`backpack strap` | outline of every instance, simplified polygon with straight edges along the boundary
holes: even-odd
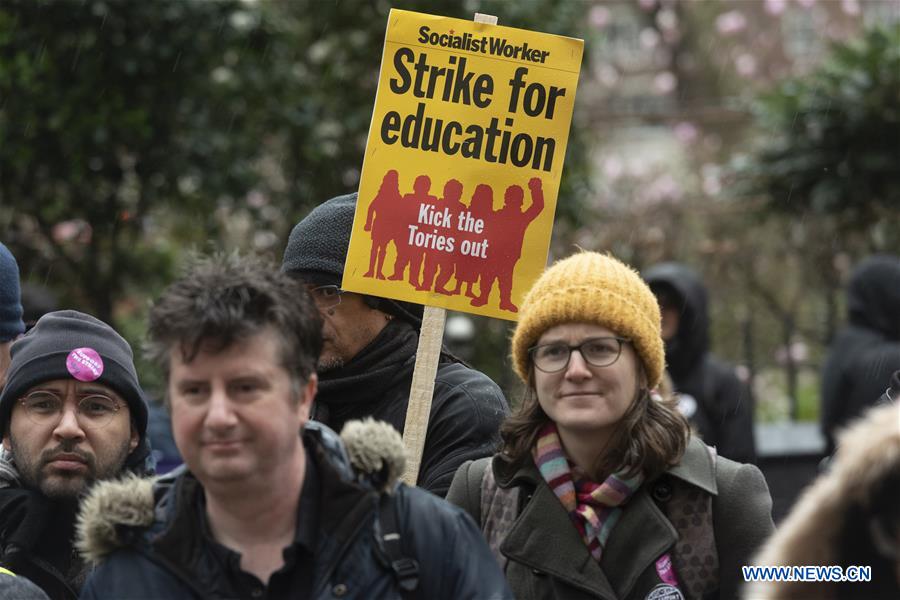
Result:
[[[519,488],[515,486],[508,488],[503,488],[497,485],[490,461],[485,460],[481,480],[474,489],[480,489],[480,525],[484,536],[494,556],[503,570],[505,571],[508,560],[500,550],[500,546],[518,516],[519,508]]]
[[[473,461],[465,472],[467,477],[466,482],[466,488],[467,494],[461,506],[470,515],[480,527],[483,524],[481,499],[483,495],[482,484],[485,473],[488,468],[492,463],[492,458],[482,458]]]
[[[380,530],[376,537],[377,544],[382,551],[400,589],[401,597],[406,598],[413,598],[412,592],[418,587],[419,579],[419,566],[417,561],[404,555],[400,530],[398,526],[397,511],[394,495],[387,492],[382,492],[379,499],[379,522]]]

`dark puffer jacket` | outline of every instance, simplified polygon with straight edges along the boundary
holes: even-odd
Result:
[[[189,490],[199,490],[199,483],[188,471],[182,471],[157,481],[138,479],[102,484],[85,503],[79,529],[79,546],[89,560],[100,563],[85,584],[82,599],[214,599],[215,573],[201,558],[200,539],[189,534],[194,516]],[[319,473],[321,491],[311,598],[400,598],[397,580],[380,550],[375,533],[380,530],[378,508],[380,493],[352,468],[342,443],[332,431],[313,421],[304,429],[304,443]],[[419,584],[413,593],[405,597],[428,599],[512,598],[503,576],[474,523],[463,511],[420,489],[390,483],[404,556],[418,562]],[[383,440],[365,440],[374,436],[358,435],[357,444],[371,443],[371,449],[350,448],[350,455],[369,454],[385,446]]]
[[[11,572],[0,568],[0,598],[12,600],[50,600],[49,596],[45,593],[31,581],[24,577],[18,576]]]
[[[650,268],[642,275],[655,293],[668,292],[679,300],[682,307],[678,328],[674,338],[666,342],[666,356],[667,370],[679,395],[679,408],[705,443],[715,447],[720,455],[738,462],[755,463],[756,455],[753,434],[753,404],[749,389],[737,377],[733,367],[709,352],[709,324],[707,290],[697,274],[686,266],[675,263],[663,263]]]
[[[876,255],[861,262],[854,270],[847,288],[848,323],[834,338],[822,370],[821,423],[823,433],[826,437],[828,454],[833,452],[835,433],[837,429],[861,414],[868,407],[874,405],[890,384],[891,373],[900,368],[900,256]]]
[[[456,470],[463,462],[492,455],[499,446],[499,426],[510,410],[500,387],[484,374],[461,363],[449,354],[442,353],[435,380],[431,409],[417,485],[441,497],[445,496]],[[396,318],[366,347],[343,368],[320,374],[319,389],[313,408],[313,418],[339,432],[347,421],[369,417],[389,423],[402,434],[404,429],[419,334],[411,324]]]

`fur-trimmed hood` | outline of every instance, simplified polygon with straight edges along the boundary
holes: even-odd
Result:
[[[118,548],[128,545],[134,531],[150,527],[157,519],[157,503],[160,497],[185,470],[181,468],[166,476],[142,478],[135,475],[97,483],[82,503],[77,525],[76,546],[86,560],[96,563]],[[405,467],[405,449],[399,433],[386,423],[367,418],[361,421],[351,421],[346,424],[339,439],[334,432],[318,422],[311,421],[306,425],[304,435],[313,435],[316,443],[325,449],[329,460],[343,478],[349,479],[375,490],[390,491],[394,488]]]
[[[896,497],[891,498],[887,490],[895,488],[900,480],[900,403],[872,409],[840,436],[838,450],[826,474],[822,475],[802,496],[786,519],[751,564],[761,566],[785,566],[872,565],[873,557],[864,555],[875,551],[868,524],[873,516],[897,510]],[[838,597],[837,584],[822,582],[782,582],[747,585],[744,598],[755,600],[785,600],[803,598],[826,600]],[[873,582],[862,586],[875,586],[877,573],[873,566]],[[891,571],[888,576],[897,577]]]

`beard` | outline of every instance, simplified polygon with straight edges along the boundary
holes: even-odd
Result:
[[[344,359],[336,355],[321,356],[319,359],[317,365],[317,373],[322,374],[342,368],[345,364]]]
[[[77,442],[66,440],[54,448],[42,451],[39,456],[32,460],[14,438],[10,437],[11,449],[14,461],[25,487],[38,490],[49,498],[59,500],[73,500],[79,497],[97,481],[114,477],[121,472],[130,450],[130,440],[126,439],[121,445],[98,457],[91,453],[77,448]],[[85,472],[50,471],[47,466],[61,453],[77,455],[84,463],[86,467]]]

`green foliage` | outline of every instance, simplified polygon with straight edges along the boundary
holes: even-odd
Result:
[[[271,2],[155,0],[149,3],[102,0],[7,0],[0,5],[0,229],[18,257],[26,277],[46,281],[61,291],[67,302],[108,320],[129,317],[115,311],[127,295],[148,294],[169,280],[184,246],[242,246],[265,250],[278,257],[290,227],[313,205],[356,188],[371,114],[389,3],[298,0]],[[396,2],[397,7],[470,19],[476,10],[498,15],[502,24],[577,36],[585,6],[564,1],[521,3],[440,0],[436,2]],[[570,142],[563,193],[584,189],[587,176],[585,144],[580,138]]]
[[[260,69],[268,32],[241,24],[242,5],[238,2],[89,2],[16,0],[0,5],[0,164],[0,222],[10,227],[9,239],[28,271],[52,272],[53,282],[63,290],[69,303],[89,308],[102,318],[111,319],[113,302],[130,282],[146,283],[165,276],[172,259],[147,236],[153,211],[173,210],[197,220],[196,236],[203,237],[211,232],[210,209],[221,195],[240,194],[255,180],[251,161],[257,142],[248,134],[260,120],[251,107],[263,91],[253,74]],[[58,229],[60,222],[77,222],[80,233],[73,239]]]
[[[858,41],[835,45],[825,64],[808,77],[788,81],[761,98],[757,106],[757,116],[769,135],[744,174],[748,176],[753,192],[767,194],[770,208],[792,214],[828,215],[840,219],[849,229],[861,229],[876,223],[880,217],[900,207],[900,172],[896,169],[900,156],[900,24],[889,27],[871,29]]]

